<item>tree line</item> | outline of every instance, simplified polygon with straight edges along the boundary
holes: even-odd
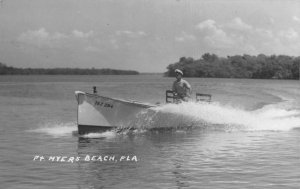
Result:
[[[223,57],[218,57],[216,54],[204,53],[200,59],[196,60],[190,57],[181,57],[178,62],[168,65],[167,70],[164,74],[167,76],[175,76],[174,69],[181,69],[183,72],[185,77],[195,77],[218,78],[242,78],[265,79],[299,79],[299,73],[300,57],[293,57],[285,55],[275,55],[267,56],[263,54],[260,54],[256,56],[246,55],[239,55]]]
[[[93,68],[89,69],[73,68],[47,68],[49,69],[41,68],[17,68],[5,65],[6,64],[0,63],[0,75],[137,75],[140,73],[139,72],[131,70],[127,70],[109,69],[97,69]]]

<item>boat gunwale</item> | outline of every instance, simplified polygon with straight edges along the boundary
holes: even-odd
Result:
[[[76,95],[81,93],[82,94],[87,95],[85,96],[99,97],[104,98],[115,101],[128,104],[132,104],[146,108],[157,107],[157,105],[149,104],[150,103],[145,103],[133,100],[128,100],[115,98],[103,96],[98,94],[93,94],[80,91],[75,91]]]

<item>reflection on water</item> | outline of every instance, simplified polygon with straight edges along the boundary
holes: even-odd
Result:
[[[285,145],[277,145],[286,140],[286,137],[290,138],[292,133],[288,132],[281,133],[273,132],[251,132],[237,131],[233,132],[215,131],[199,129],[190,129],[192,130],[149,131],[125,133],[116,134],[112,137],[87,138],[83,137],[78,137],[78,156],[84,156],[88,155],[103,156],[105,155],[118,157],[125,156],[137,156],[139,161],[107,162],[87,162],[83,161],[79,162],[79,171],[86,183],[92,184],[92,188],[98,188],[95,186],[111,186],[114,188],[136,188],[145,187],[158,188],[163,187],[167,188],[176,186],[178,188],[201,186],[229,188],[252,187],[254,183],[258,182],[261,175],[269,175],[263,179],[265,183],[259,185],[267,187],[268,183],[278,184],[279,181],[273,179],[282,168],[286,169],[288,167],[294,172],[300,169],[294,166],[298,161],[288,162],[279,155],[285,151]],[[291,180],[286,174],[280,182],[282,186],[297,185],[298,180]],[[297,149],[296,142],[300,142],[298,137],[294,136],[289,142],[289,147]],[[275,154],[268,149],[277,149]],[[274,162],[270,162],[270,158],[277,160]],[[277,167],[273,168],[275,162]],[[106,133],[104,136],[111,136]],[[279,136],[282,140],[277,140]],[[297,175],[289,175],[294,177]]]

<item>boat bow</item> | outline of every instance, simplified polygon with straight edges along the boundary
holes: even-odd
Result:
[[[78,104],[78,112],[77,116],[78,130],[79,134],[82,134],[90,132],[101,131],[114,128],[126,128],[131,126],[132,120],[137,119],[138,114],[152,107],[155,107],[155,105],[134,101],[113,98],[101,96],[97,94],[91,94],[80,91],[76,91],[75,94]]]

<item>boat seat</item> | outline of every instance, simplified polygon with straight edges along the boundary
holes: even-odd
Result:
[[[167,90],[166,93],[166,103],[174,103],[174,98],[175,98],[174,94],[172,90]]]

